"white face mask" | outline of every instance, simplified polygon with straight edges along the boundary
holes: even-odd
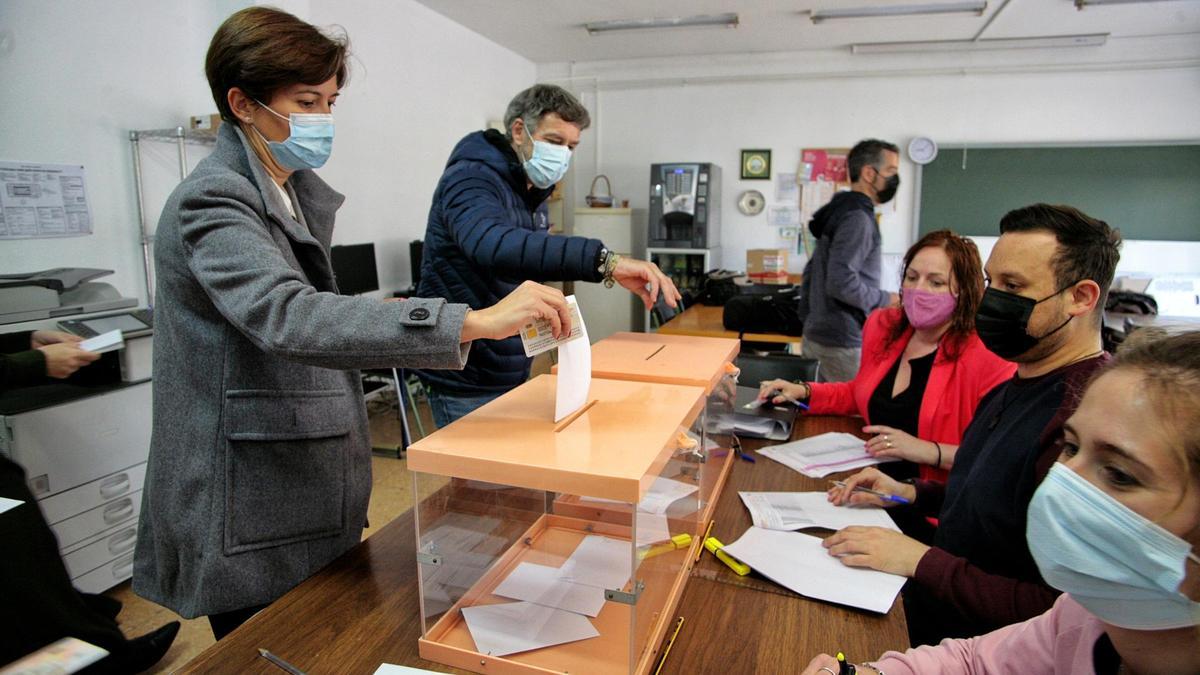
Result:
[[[1185,541],[1125,506],[1067,467],[1056,463],[1034,494],[1028,512],[1027,545],[1046,583],[1064,592],[1105,623],[1134,630],[1162,630],[1200,625],[1200,602],[1193,601],[1179,591],[1189,558],[1200,564],[1200,560]]]
[[[535,186],[542,189],[548,188],[554,185],[564,177],[569,168],[572,152],[568,147],[534,139],[530,137],[534,148],[529,158],[524,160],[523,167],[531,183]]]

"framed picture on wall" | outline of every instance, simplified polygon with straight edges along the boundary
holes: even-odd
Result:
[[[771,151],[767,149],[743,149],[741,153],[741,180],[769,180],[771,169]]]

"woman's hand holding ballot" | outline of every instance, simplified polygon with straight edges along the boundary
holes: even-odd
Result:
[[[501,339],[517,334],[524,325],[539,319],[550,321],[555,339],[571,331],[570,309],[561,291],[532,281],[526,281],[492,307],[469,312],[464,319],[460,342],[469,342],[476,339]]]

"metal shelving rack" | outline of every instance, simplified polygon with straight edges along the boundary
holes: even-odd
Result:
[[[140,151],[140,143],[144,141],[176,143],[178,151],[180,180],[186,178],[188,172],[187,145],[211,146],[216,143],[216,130],[192,130],[179,126],[173,128],[145,130],[132,130],[128,133],[131,144],[135,188],[148,304],[153,308],[154,300],[154,279],[151,248],[154,237],[149,230],[144,200],[144,190]]]

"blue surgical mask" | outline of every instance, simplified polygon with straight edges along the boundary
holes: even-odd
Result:
[[[1193,601],[1178,590],[1185,577],[1188,558],[1200,564],[1189,544],[1160,526],[1139,515],[1062,464],[1055,464],[1034,494],[1028,512],[1027,541],[1032,555],[1046,583],[1066,593],[1106,624],[1137,630],[1163,630],[1200,625],[1200,602]]]
[[[282,142],[268,141],[255,126],[255,131],[263,138],[276,161],[283,167],[293,171],[319,168],[325,164],[331,153],[334,134],[334,122],[332,114],[291,113],[289,117],[285,117],[260,102],[256,101],[264,108],[276,116],[289,121],[289,137]]]
[[[534,139],[532,155],[522,163],[528,178],[534,186],[544,189],[552,186],[561,180],[565,175],[569,167],[572,152],[568,147]]]

